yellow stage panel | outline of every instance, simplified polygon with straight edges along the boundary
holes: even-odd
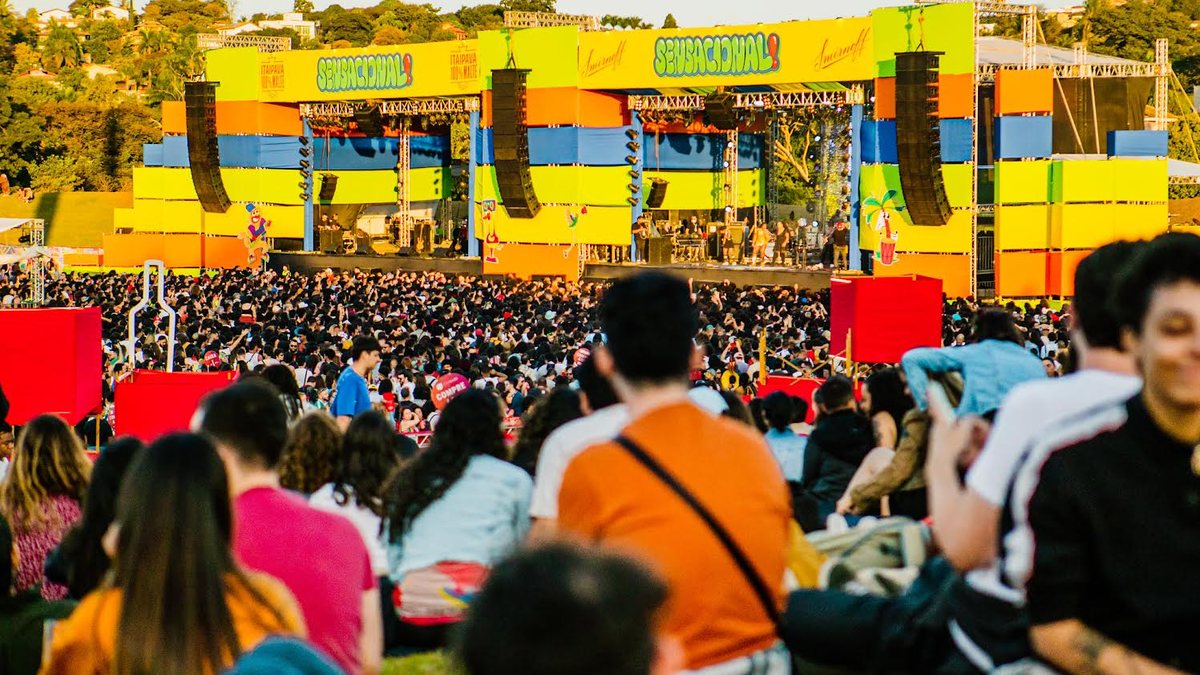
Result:
[[[218,82],[215,92],[218,101],[257,101],[260,96],[260,78],[247,75],[259,72],[259,50],[254,47],[239,47],[211,50],[205,52],[207,80],[211,82]]]
[[[490,214],[490,219],[486,221],[481,204],[476,204],[477,236],[483,239],[493,232],[502,241],[522,243],[555,244],[590,244],[629,245],[631,241],[632,210],[628,207],[588,207],[586,215],[582,213],[582,207],[572,207],[553,205],[544,205],[536,217],[529,219],[510,219],[504,208],[498,208]]]
[[[298,170],[223,168],[221,172],[226,191],[231,201],[299,206],[303,204],[300,185],[301,175]],[[377,171],[341,171],[317,173],[332,173],[338,177],[338,184],[332,204],[392,203],[396,201],[397,175],[395,171],[381,170]],[[134,199],[197,200],[189,168],[134,167]],[[449,176],[441,167],[412,169],[410,176],[410,199],[415,202],[442,199],[449,191]],[[315,182],[319,190],[319,175]]]
[[[1052,207],[1050,235],[1050,246],[1057,249],[1093,249],[1116,240],[1129,240],[1148,239],[1166,231],[1168,222],[1168,206],[1164,204],[1057,204]]]
[[[491,70],[512,67],[508,61],[511,54],[517,68],[531,69],[527,81],[528,88],[575,87],[580,80],[577,65],[580,52],[580,30],[575,25],[532,30],[488,31],[479,33],[478,46],[479,59],[481,66],[481,86],[485,89],[491,89]]]
[[[542,166],[530,167],[531,178],[539,201],[545,204],[585,204],[601,206],[629,206],[627,198],[634,194],[627,188],[631,181],[628,167]],[[476,173],[476,201],[494,199],[502,203],[497,183],[495,166],[479,166]]]
[[[236,203],[224,214],[204,213],[199,202],[144,199],[136,199],[129,213],[126,226],[138,232],[198,233],[203,229],[204,234],[238,236],[245,232],[249,222],[249,216],[244,204]],[[282,238],[303,238],[304,214],[305,206],[292,206],[262,205],[258,211],[271,222],[267,236]]]
[[[724,174],[719,172],[663,171],[646,171],[644,174],[645,186],[642,193],[648,194],[651,178],[659,178],[668,181],[665,199],[661,208],[669,210],[719,209],[724,207]],[[765,197],[765,170],[746,170],[738,172],[738,207],[749,207],[763,204]]]
[[[1148,202],[1166,202],[1168,198],[1168,162],[1164,159],[1110,159],[1113,184],[1111,201]]]
[[[1051,219],[1051,207],[1047,205],[998,205],[995,210],[995,250],[1022,250],[1045,249],[1049,247],[1049,238]]]
[[[1051,201],[1050,183],[1051,161],[996,161],[995,166],[995,204],[1044,204]]]

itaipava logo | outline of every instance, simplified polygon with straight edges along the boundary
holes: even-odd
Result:
[[[766,74],[778,71],[781,66],[781,37],[776,33],[757,32],[737,35],[708,35],[658,38],[655,43],[654,70],[659,77],[686,77],[710,75],[739,76]]]

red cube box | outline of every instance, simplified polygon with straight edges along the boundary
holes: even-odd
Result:
[[[871,277],[833,278],[831,285],[831,354],[847,356],[847,342],[849,337],[849,357],[855,362],[880,363],[898,363],[905,352],[915,347],[940,347],[942,332],[942,280],[934,278],[913,275],[897,277]]]
[[[100,308],[37,308],[0,310],[0,385],[11,405],[6,422],[21,426],[43,413],[58,414],[74,426],[86,416],[101,409],[103,372],[101,342],[102,336]]]
[[[135,436],[148,443],[165,434],[186,431],[200,401],[209,393],[223,388],[233,383],[236,378],[235,372],[195,373],[188,372],[170,373],[160,371],[138,370],[117,385],[114,393],[115,417],[115,434]]]

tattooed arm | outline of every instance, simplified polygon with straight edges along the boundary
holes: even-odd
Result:
[[[1179,674],[1183,672],[1158,663],[1102,635],[1077,620],[1072,619],[1032,627],[1031,638],[1035,650],[1040,656],[1066,672],[1084,675],[1158,675]]]

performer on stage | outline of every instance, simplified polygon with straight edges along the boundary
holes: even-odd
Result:
[[[786,220],[781,220],[776,223],[775,230],[775,241],[772,259],[772,264],[786,264],[792,241],[792,233],[789,225]]]

